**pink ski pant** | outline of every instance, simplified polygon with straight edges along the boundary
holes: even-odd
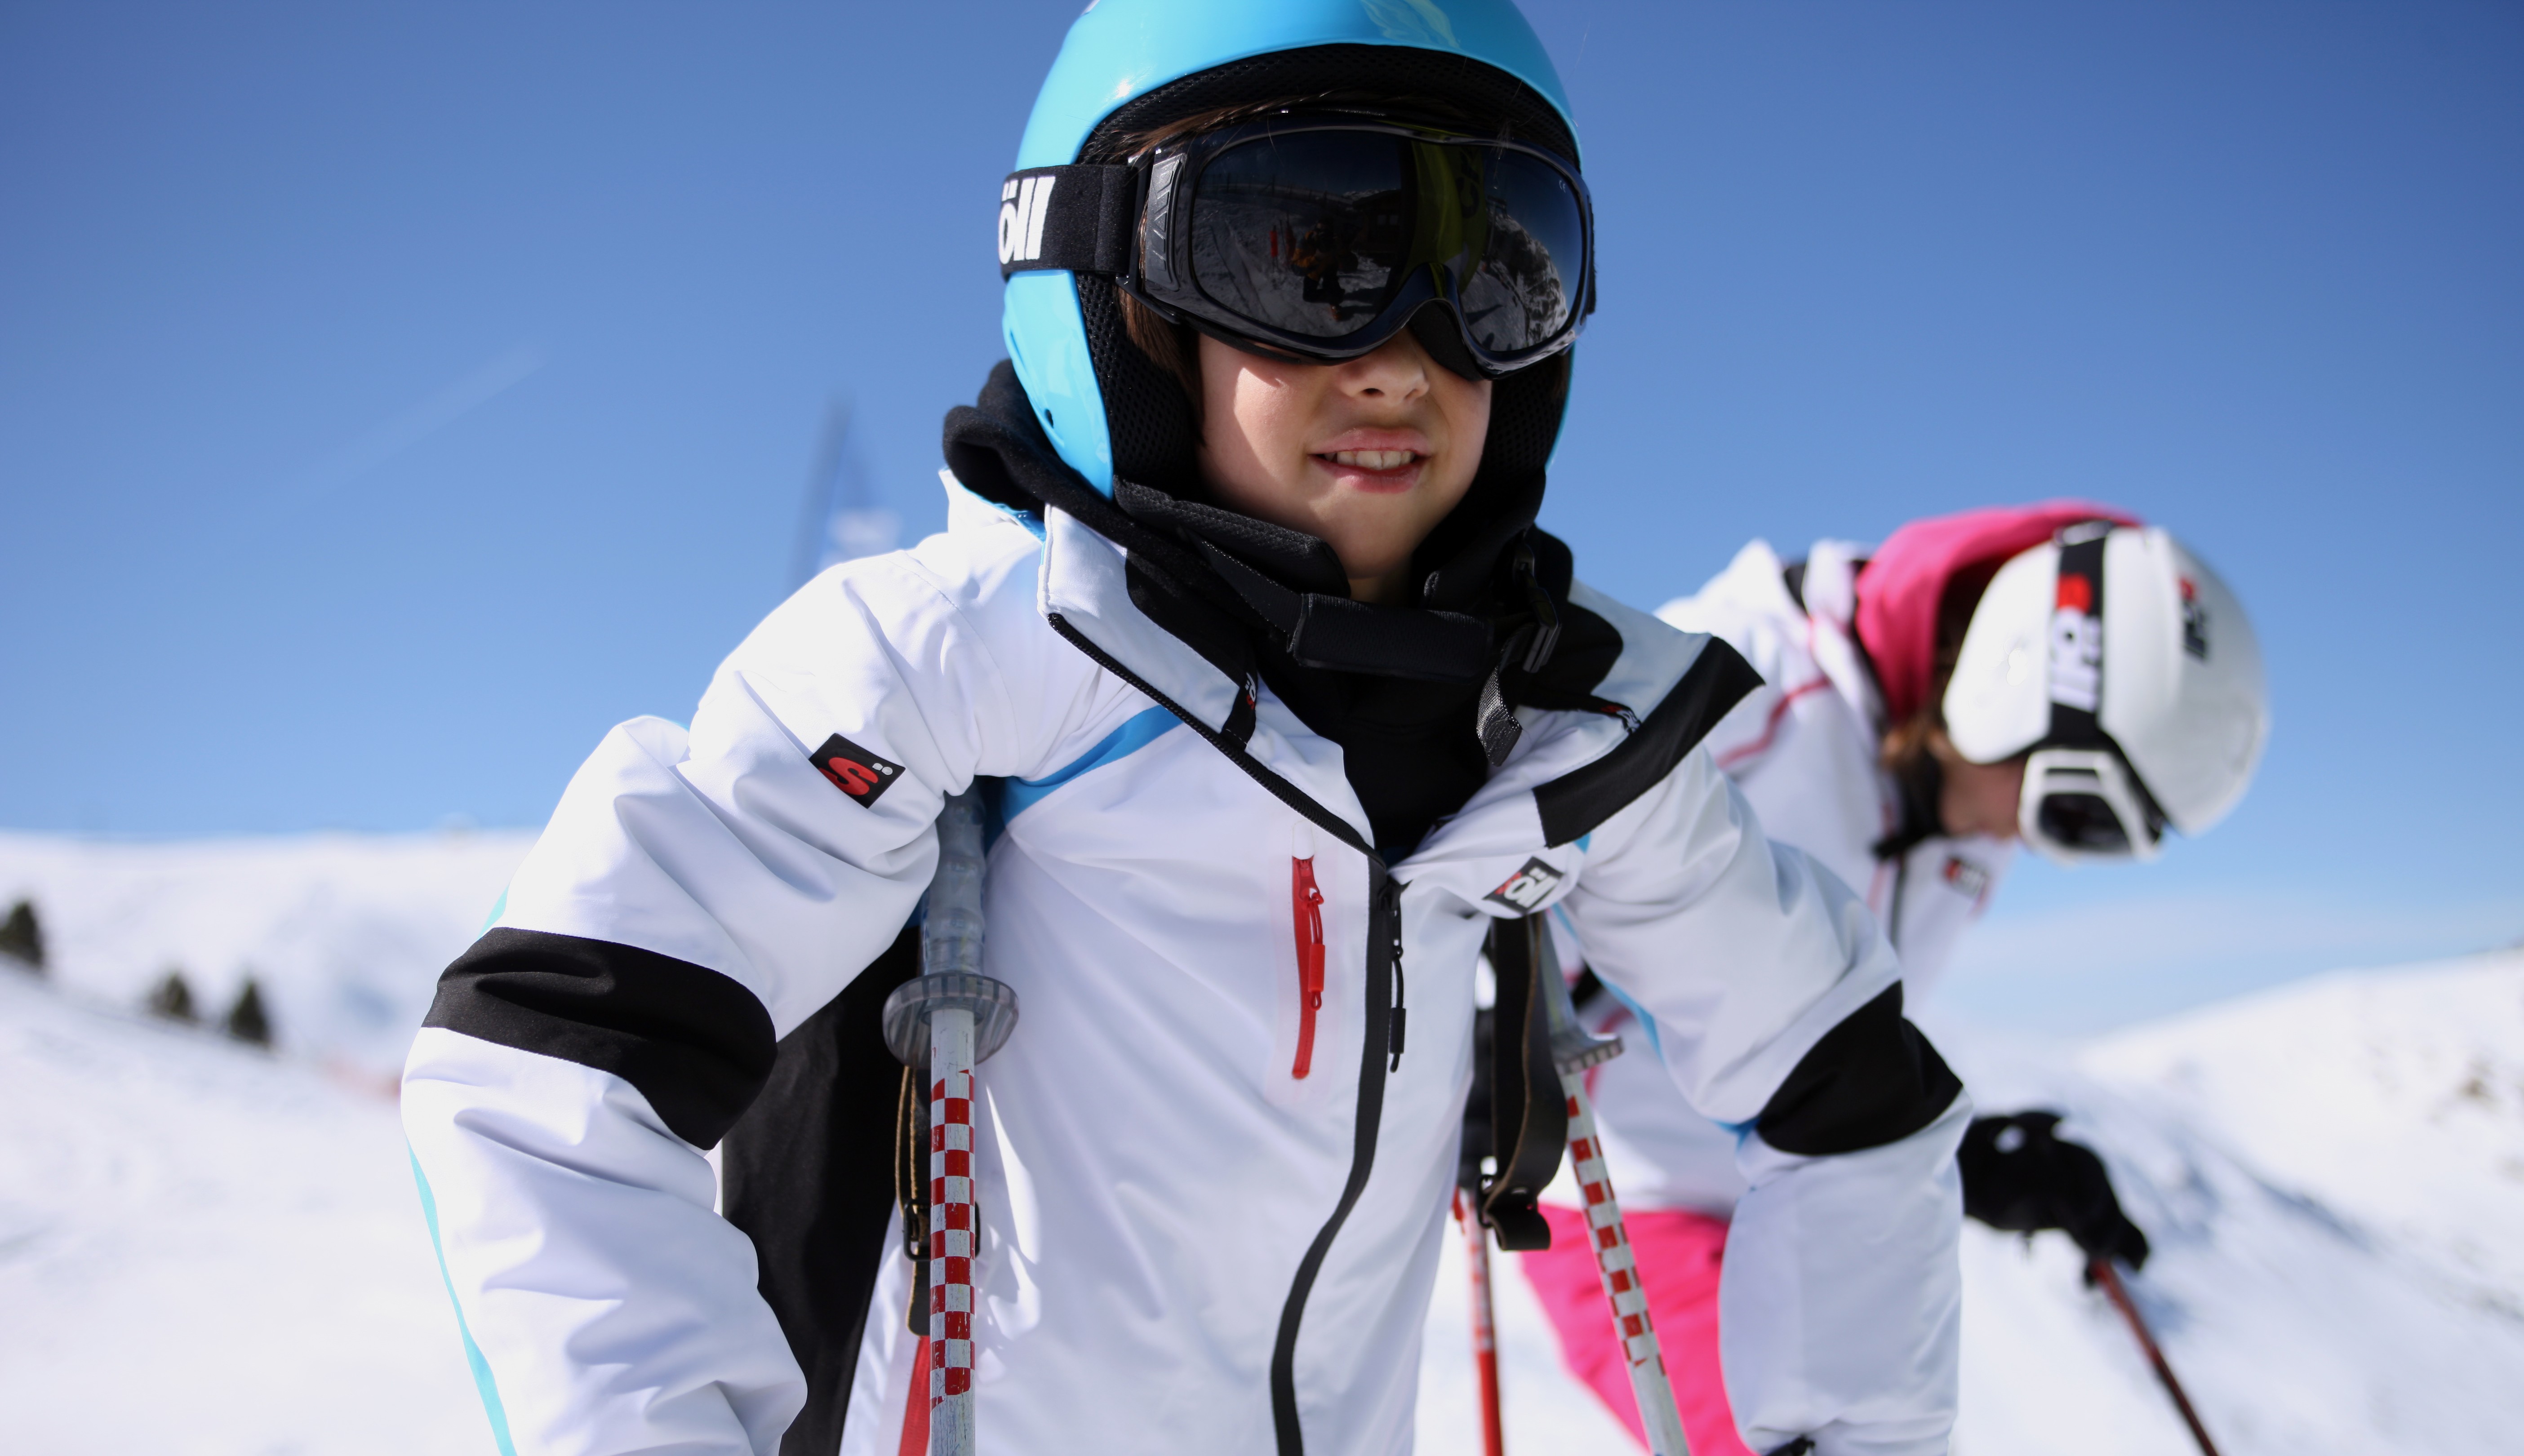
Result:
[[[1735,1429],[1723,1381],[1720,1356],[1718,1293],[1726,1221],[1683,1210],[1626,1211],[1625,1223],[1693,1456],[1752,1456]],[[1553,1235],[1549,1250],[1519,1255],[1520,1266],[1555,1328],[1565,1364],[1644,1445],[1644,1436],[1625,1359],[1615,1338],[1583,1211],[1543,1205]]]

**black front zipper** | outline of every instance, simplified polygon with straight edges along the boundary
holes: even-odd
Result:
[[[1383,857],[1343,820],[1251,756],[1240,741],[1216,731],[1118,661],[1053,611],[1045,619],[1055,632],[1099,665],[1171,712],[1278,800],[1366,857],[1369,875],[1370,923],[1368,928],[1361,1068],[1354,1119],[1352,1163],[1340,1198],[1303,1256],[1283,1307],[1272,1356],[1270,1385],[1278,1456],[1303,1456],[1304,1446],[1293,1377],[1296,1341],[1313,1284],[1335,1240],[1363,1192],[1371,1175],[1381,1124],[1385,1079],[1398,1066],[1403,1047],[1401,883],[1391,879]]]
[[[1400,1053],[1400,1010],[1396,1003],[1401,938],[1400,898],[1403,886],[1389,877],[1381,859],[1370,854],[1371,901],[1362,1054],[1353,1137],[1353,1161],[1340,1198],[1302,1258],[1282,1312],[1271,1364],[1271,1398],[1279,1456],[1303,1456],[1304,1444],[1292,1372],[1297,1339],[1310,1291],[1335,1240],[1367,1186],[1375,1158],[1390,1052],[1397,1065]]]
[[[1390,1058],[1388,1072],[1397,1072],[1404,1049],[1407,1013],[1401,927],[1398,905],[1400,887],[1397,883],[1392,890],[1396,904],[1386,923],[1390,933],[1387,957],[1391,970],[1393,988],[1387,1046]],[[1376,943],[1371,942],[1371,954]]]

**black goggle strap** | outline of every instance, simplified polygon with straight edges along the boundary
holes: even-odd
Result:
[[[2103,632],[2105,545],[2114,523],[2097,520],[2064,527],[2056,538],[2061,550],[2054,607],[2048,639],[2048,684],[2051,715],[2049,732],[2039,747],[2107,751],[2118,758],[2146,823],[2126,828],[2145,831],[2151,840],[2160,836],[2163,819],[2146,787],[2100,723],[2100,705],[2107,662]]]
[[[2057,537],[2061,550],[2055,600],[2048,635],[2047,672],[2051,726],[2042,746],[2082,749],[2107,749],[2111,747],[2099,722],[2105,661],[2103,632],[2104,550],[2111,523],[2083,522],[2063,529]]]
[[[997,253],[1003,280],[1016,271],[1053,269],[1119,275],[1127,271],[1137,219],[1137,182],[1133,168],[1121,165],[1081,165],[1032,169],[1011,173],[1003,182],[997,213]]]

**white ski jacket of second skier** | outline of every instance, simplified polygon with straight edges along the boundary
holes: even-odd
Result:
[[[1619,627],[1624,652],[1596,691],[1631,713],[1526,710],[1523,741],[1475,798],[1393,864],[1375,854],[1339,754],[1257,684],[1234,681],[1133,606],[1121,550],[1056,509],[1038,521],[966,495],[949,478],[950,529],[909,550],[832,568],[779,608],[721,666],[689,729],[649,717],[616,727],[575,777],[481,945],[451,970],[404,1076],[403,1116],[467,1346],[505,1451],[773,1453],[806,1396],[801,1369],[761,1294],[749,1238],[717,1216],[706,1155],[761,1085],[774,1042],[827,1003],[896,940],[931,878],[942,799],[995,777],[1004,824],[988,858],[986,971],[1018,991],[1023,1020],[978,1077],[973,1166],[981,1220],[973,1343],[982,1452],[1399,1453],[1410,1449],[1420,1333],[1446,1218],[1470,1066],[1475,962],[1493,917],[1564,911],[1599,973],[1652,1019],[1675,1093],[1701,1116],[1739,1126],[1744,1195],[1725,1266],[1739,1421],[1762,1449],[1812,1434],[1823,1456],[1941,1453],[1953,1416],[1958,1311],[1956,1149],[1969,1107],[1950,1087],[1904,1135],[1841,1152],[1788,1153],[1831,1108],[1882,1102],[1815,1048],[1885,999],[1899,970],[1870,914],[1837,879],[1770,842],[1697,739],[1731,697],[1734,654],[1578,587],[1571,599]],[[842,1449],[897,1450],[915,1342],[898,1335],[908,1264],[896,1255],[871,1304]],[[1320,1009],[1302,1004],[1291,877],[1310,858],[1328,952]],[[1293,1075],[1310,1014],[1312,1065]]]
[[[2014,842],[1934,834],[1891,858],[1878,858],[1873,848],[1900,820],[1898,790],[1878,760],[1882,704],[1853,629],[1861,547],[1827,540],[1812,547],[1792,596],[1782,562],[1768,543],[1756,540],[1695,594],[1667,604],[1657,614],[1674,627],[1716,636],[1736,648],[1766,680],[1709,732],[1704,746],[1756,810],[1772,842],[1794,846],[1841,881],[1857,888],[1898,947],[1907,1002],[1913,1004],[1943,975],[1962,937],[1982,913],[2014,859]],[[1607,1063],[1595,1080],[1599,1129],[1613,1185],[1628,1207],[1726,1213],[1747,1189],[1732,1131],[1692,1108],[1652,1055]],[[1620,1033],[1632,1018],[1626,1008],[1595,1020],[1599,1028]]]

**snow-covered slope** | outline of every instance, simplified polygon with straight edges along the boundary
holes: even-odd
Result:
[[[2069,1114],[2062,1133],[2097,1146],[2156,1254],[2130,1286],[2225,1456],[2367,1456],[2376,1451],[2524,1451],[2524,951],[2440,965],[2329,975],[2076,1046],[1923,1019],[1984,1111],[2048,1106]],[[2181,1453],[2195,1449],[2116,1313],[2081,1281],[2079,1256],[2062,1235],[2025,1239],[1966,1224],[1961,1455]],[[1515,1456],[1636,1449],[1623,1435],[1608,1443],[1592,1401],[1549,1365],[1552,1344],[1530,1296],[1512,1274],[1499,1279],[1506,1407]],[[1460,1267],[1450,1253],[1428,1331],[1420,1419],[1424,1451],[1478,1450]]]
[[[2119,1034],[2082,1050],[1934,1028],[1984,1109],[2054,1106],[2071,1114],[2063,1131],[2105,1154],[2129,1214],[2147,1231],[2157,1253],[2131,1287],[2226,1456],[2524,1449],[2524,1318],[2509,1281],[2524,1244],[2524,955],[2512,952],[2422,969],[2336,974]],[[2025,1242],[1971,1225],[1966,1238],[1963,1453],[2184,1451],[2189,1441],[2113,1312],[2080,1285],[2073,1249],[2057,1234]]]
[[[488,1453],[490,1432],[463,1364],[455,1322],[422,1223],[393,1102],[214,1036],[73,1001],[0,961],[0,1450],[80,1456],[148,1452],[218,1456]]]
[[[2524,949],[2393,974],[2336,974],[2210,1008],[2109,1040],[2086,1052],[2082,1065],[2116,1085],[2144,1091],[2245,1150],[2259,1172],[2425,1263],[2467,1302],[2524,1317]]]
[[[0,832],[0,912],[21,899],[36,906],[53,982],[82,998],[132,1007],[170,970],[180,970],[207,1016],[230,1006],[249,972],[260,982],[280,1049],[298,1058],[330,1059],[378,1075],[395,1071],[426,1006],[438,972],[470,942],[533,839],[530,834],[508,832],[383,836],[333,834],[220,841],[117,843]]]
[[[373,1453],[487,1452],[491,1446],[421,1223],[391,1101],[318,1064],[394,1065],[442,966],[467,944],[527,843],[523,835],[348,837],[135,847],[0,834],[0,903],[30,896],[42,916],[54,970],[43,982],[0,959],[0,1450]],[[2159,1254],[2132,1284],[2227,1456],[2518,1449],[2524,1423],[2524,953],[2325,977],[2078,1046],[1929,1022],[1984,1110],[2052,1105],[2103,1154]],[[2189,1443],[2110,1307],[2080,1285],[2072,1249],[2057,1235],[2026,1242],[1972,1226],[1966,1230],[1963,1454],[2185,1452]],[[1515,1456],[1629,1450],[1626,1437],[1558,1367],[1541,1314],[1508,1257],[1497,1260],[1508,1441]],[[1460,1247],[1450,1238],[1423,1349],[1422,1451],[1478,1451]],[[217,1008],[249,964],[272,994],[281,1056],[145,1020],[126,1009],[173,963]]]

